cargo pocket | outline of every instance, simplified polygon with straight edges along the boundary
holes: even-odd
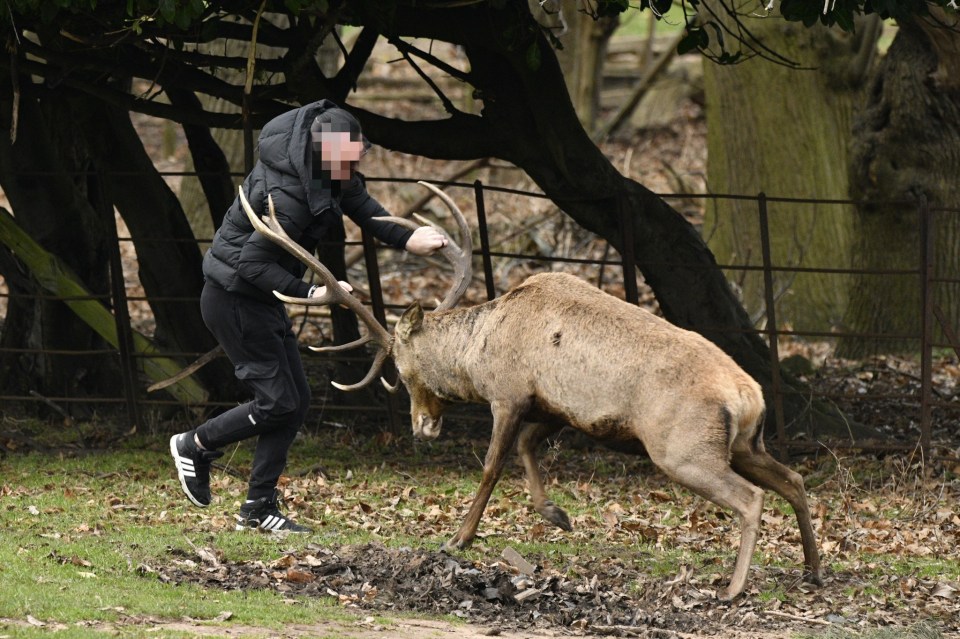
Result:
[[[260,361],[258,362],[241,362],[235,366],[235,374],[237,378],[241,380],[260,379],[268,379],[276,376],[279,370],[279,361]]]

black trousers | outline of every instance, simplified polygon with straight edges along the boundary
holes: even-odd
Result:
[[[305,417],[310,401],[310,391],[302,365],[296,337],[292,331],[292,324],[282,304],[264,303],[242,295],[230,293],[219,287],[208,283],[204,286],[201,296],[201,311],[204,322],[219,342],[235,368],[235,375],[253,391],[254,399],[212,418],[197,428],[197,435],[203,447],[212,450],[258,435],[248,490],[248,500],[272,496],[278,480],[286,464],[289,449]]]

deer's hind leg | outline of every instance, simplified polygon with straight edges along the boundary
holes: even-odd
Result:
[[[813,527],[802,476],[774,459],[761,446],[747,451],[734,449],[731,463],[735,471],[760,486],[778,493],[793,507],[798,523],[804,556],[804,580],[822,586],[819,550]]]
[[[723,600],[731,600],[743,591],[760,529],[763,500],[763,490],[735,472],[726,462],[726,450],[719,447],[715,450],[710,445],[700,445],[684,451],[650,450],[651,458],[668,476],[697,494],[722,507],[730,509],[737,514],[741,523],[741,539],[733,574],[728,588],[719,598]]]
[[[547,497],[536,454],[538,447],[542,442],[562,429],[562,425],[546,423],[525,423],[517,439],[517,451],[525,469],[528,487],[535,510],[546,520],[568,532],[572,530],[571,522],[566,512],[557,506]]]

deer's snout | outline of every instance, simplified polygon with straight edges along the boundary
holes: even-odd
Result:
[[[423,413],[416,416],[413,422],[413,434],[417,439],[431,440],[436,438],[440,435],[442,427],[442,417],[434,418],[427,414]]]

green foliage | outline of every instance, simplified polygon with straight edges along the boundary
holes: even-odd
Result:
[[[187,28],[204,14],[208,4],[202,0],[55,0],[51,2],[47,0],[13,0],[12,7],[17,15],[36,16],[42,23],[51,24],[66,17],[97,14],[97,16],[124,20],[134,25],[150,20],[155,20],[162,25],[171,24],[183,29]]]
[[[216,29],[217,17],[239,15],[250,18],[262,7],[267,11],[288,13],[292,16],[334,16],[343,24],[370,26],[383,33],[391,32],[397,13],[406,10],[406,5],[395,0],[267,0],[228,1],[224,0],[10,0],[11,11],[0,12],[0,25],[12,25],[19,30],[31,30],[38,24],[54,25],[79,34],[114,33],[125,29],[139,36],[147,25],[177,30],[185,34]],[[761,55],[776,59],[776,53],[764,52],[753,43],[748,29],[728,31],[710,16],[731,15],[738,21],[745,10],[734,0],[686,0],[680,4],[672,0],[644,0],[632,4],[627,0],[601,0],[585,8],[596,18],[623,14],[629,10],[649,11],[660,20],[673,8],[682,13],[681,24],[688,31],[678,47],[679,54],[697,51],[720,63],[735,63],[749,55]],[[785,19],[811,27],[817,23],[853,32],[856,16],[871,14],[896,20],[929,14],[929,5],[948,7],[951,0],[830,0],[825,12],[823,0],[781,0],[776,7]],[[519,54],[530,70],[540,69],[542,52],[536,43],[538,31],[556,48],[561,48],[555,35],[532,20],[525,3],[486,0],[487,11],[499,14],[497,35],[506,48]],[[439,4],[426,8],[413,3],[417,10],[447,11],[452,9]],[[183,43],[171,37],[171,46],[180,47]],[[75,23],[83,24],[85,29],[75,30]],[[778,59],[782,63],[790,64],[790,60]]]
[[[529,69],[535,71],[540,68],[541,60],[541,55],[538,41],[534,40],[527,49],[526,54],[526,62]]]
[[[935,0],[929,3],[923,0],[830,0],[825,11],[822,0],[781,0],[772,8],[778,8],[780,14],[788,21],[799,22],[808,27],[820,24],[850,32],[855,31],[855,18],[860,15],[876,14],[885,19],[901,20],[913,16],[923,16],[928,14],[930,5],[950,7],[950,0]],[[732,42],[724,42],[725,28],[709,17],[713,15],[729,15],[739,22],[745,11],[740,4],[731,0],[687,0],[682,4],[684,15],[683,20],[688,34],[680,42],[677,52],[681,54],[699,51],[714,61],[725,64],[735,63],[743,59],[742,51],[730,49],[738,47],[738,39],[748,43],[751,39],[747,30],[732,36],[727,32]],[[637,10],[650,10],[659,18],[668,12],[674,5],[673,0],[641,0]],[[608,15],[624,12],[630,7],[626,3],[613,0],[597,3],[596,16]]]

